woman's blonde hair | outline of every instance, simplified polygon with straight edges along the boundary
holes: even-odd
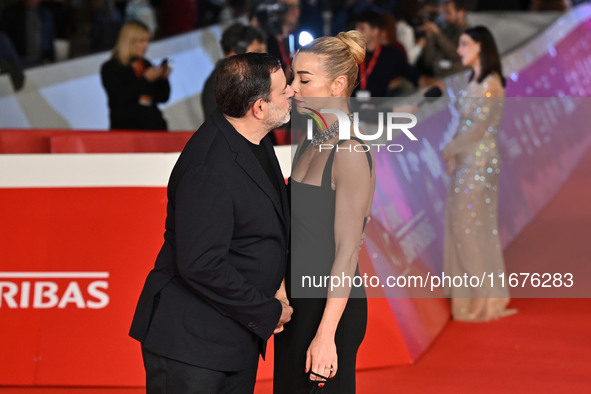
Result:
[[[113,51],[113,58],[114,58],[124,65],[129,65],[132,55],[132,48],[135,41],[140,39],[142,35],[146,33],[150,34],[148,27],[144,23],[137,21],[128,21],[121,28],[116,45]]]
[[[299,52],[316,54],[324,56],[320,66],[332,81],[343,74],[347,79],[346,95],[350,96],[356,86],[359,67],[358,66],[365,58],[365,53],[366,43],[362,34],[354,30],[342,32],[335,37],[326,36],[318,38],[308,45],[299,49]]]

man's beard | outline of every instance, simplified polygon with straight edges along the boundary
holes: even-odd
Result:
[[[290,118],[290,114],[291,108],[288,108],[285,114],[281,115],[279,108],[270,102],[269,105],[273,116],[267,121],[266,125],[269,131],[281,126],[289,122]]]

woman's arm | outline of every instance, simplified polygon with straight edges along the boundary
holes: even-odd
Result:
[[[147,59],[143,59],[146,69],[141,79],[145,80],[148,83],[145,86],[145,94],[149,94],[153,98],[155,103],[160,103],[168,101],[170,94],[170,84],[168,78],[171,72],[171,68],[166,64],[155,66]]]
[[[122,65],[116,61],[112,60],[102,65],[101,72],[102,83],[107,93],[111,108],[123,110],[128,107],[137,105],[141,95],[145,95],[154,96],[154,82],[150,82],[145,76],[136,77],[130,67]],[[145,74],[155,70],[147,60]],[[169,86],[166,94],[167,96],[170,90]]]
[[[461,134],[456,134],[444,149],[442,155],[445,161],[457,155],[473,148],[474,144],[481,140],[489,132],[496,132],[502,112],[504,92],[499,77],[490,75],[481,83],[479,91],[479,97],[469,97],[465,100],[476,100],[475,110],[469,119],[464,120],[470,124],[460,126],[470,128]]]
[[[361,240],[364,220],[369,214],[374,184],[366,153],[354,151],[354,147],[360,144],[355,141],[348,141],[339,146],[339,150],[335,155],[333,170],[333,181],[336,191],[335,226],[335,258],[331,272],[331,276],[350,277],[352,282],[356,271],[359,248]],[[335,342],[335,336],[338,325],[349,298],[351,288],[346,285],[337,288],[329,289],[325,309],[315,337],[312,341],[307,352],[306,363],[306,371],[312,371],[321,375],[331,378],[336,374],[338,367],[338,359]],[[323,380],[312,375],[311,380]],[[332,372],[325,367],[332,367]]]
[[[164,65],[159,67],[160,72],[160,76],[154,83],[154,95],[155,101],[160,103],[168,101],[170,97],[170,84],[168,78],[172,70],[168,65]]]

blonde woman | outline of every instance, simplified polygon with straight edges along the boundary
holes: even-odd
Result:
[[[129,21],[123,25],[111,58],[101,66],[101,79],[107,94],[110,114],[110,129],[167,130],[167,124],[157,106],[158,103],[166,102],[169,98],[170,92],[170,87],[168,79],[171,69],[165,61],[159,66],[154,66],[144,56],[146,52],[150,38],[149,30],[143,23],[136,21]]]
[[[341,287],[337,289],[324,288],[318,293],[308,293],[316,298],[302,298],[310,289],[301,286],[303,275],[319,277],[344,275],[350,277],[359,275],[357,264],[358,251],[364,226],[369,215],[375,187],[375,172],[371,153],[357,148],[365,142],[355,138],[339,140],[337,115],[323,113],[325,128],[315,130],[312,140],[303,139],[295,155],[290,182],[291,191],[292,227],[291,261],[286,278],[286,294],[277,293],[279,298],[287,297],[294,309],[291,322],[284,326],[284,331],[275,335],[275,359],[274,392],[280,394],[320,392],[346,394],[355,392],[355,372],[357,352],[365,334],[367,319],[367,302],[364,288]],[[307,113],[327,109],[337,110],[350,115],[349,99],[357,80],[359,65],[365,58],[365,41],[359,32],[350,31],[334,37],[321,37],[299,50],[292,62],[294,100],[298,112]]]

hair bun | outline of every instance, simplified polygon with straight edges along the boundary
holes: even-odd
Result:
[[[351,30],[346,32],[342,32],[337,35],[337,38],[344,42],[347,46],[350,52],[354,58],[357,64],[361,64],[364,61],[366,52],[366,42],[362,34],[355,30]]]

